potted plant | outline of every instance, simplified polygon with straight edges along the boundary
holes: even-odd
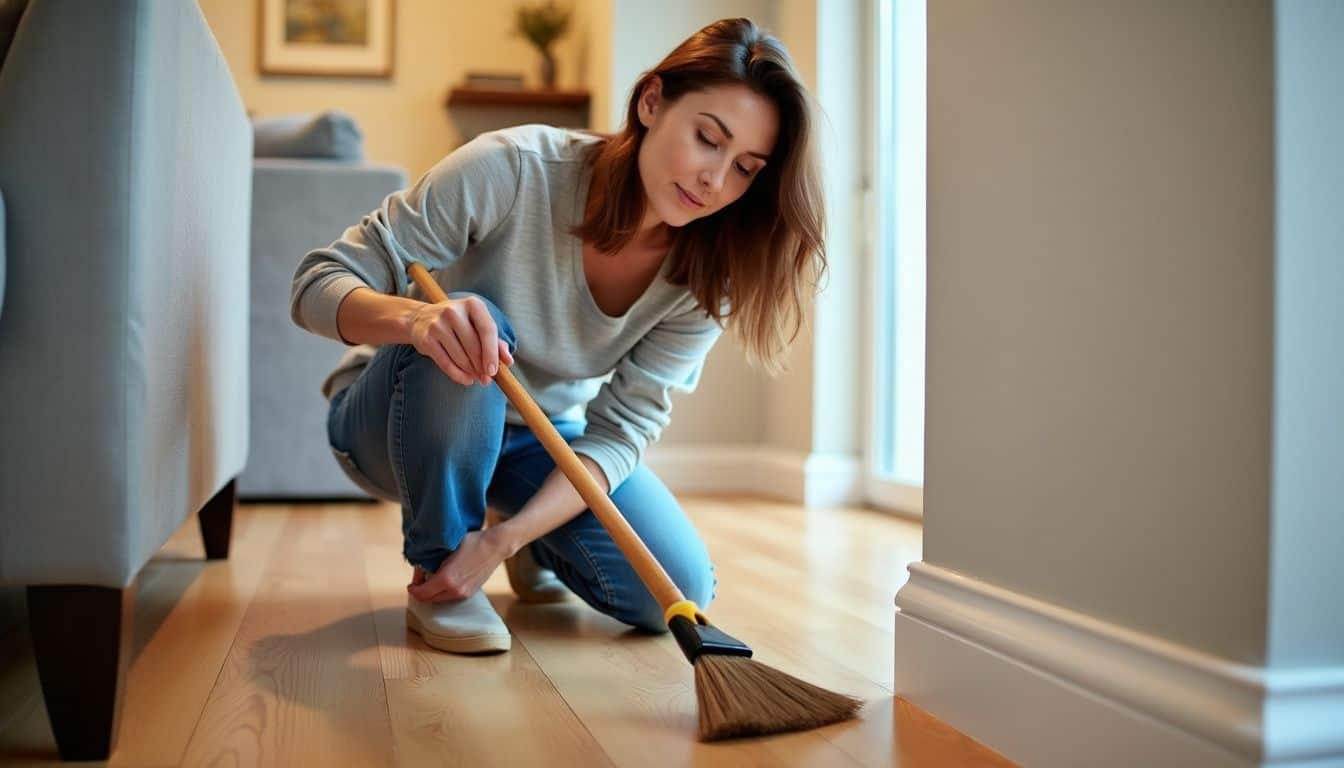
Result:
[[[545,89],[554,89],[556,82],[556,63],[551,47],[568,29],[571,18],[571,9],[562,7],[552,0],[535,3],[527,3],[519,6],[516,11],[515,33],[529,41],[541,54],[541,79]]]

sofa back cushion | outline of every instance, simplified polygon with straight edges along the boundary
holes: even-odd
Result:
[[[254,140],[254,157],[285,157],[318,158],[354,162],[363,161],[363,134],[352,117],[339,111],[328,111],[317,114],[302,114],[257,118],[253,118]]]

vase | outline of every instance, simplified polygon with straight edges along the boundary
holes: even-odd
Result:
[[[540,74],[543,87],[548,90],[553,90],[556,85],[557,66],[556,61],[551,51],[547,49],[541,51],[541,61]]]

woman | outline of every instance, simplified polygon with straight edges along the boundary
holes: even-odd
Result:
[[[771,374],[799,329],[803,302],[824,271],[823,212],[811,125],[811,102],[781,44],[745,19],[729,19],[701,29],[638,80],[622,133],[607,137],[536,124],[485,133],[451,153],[408,189],[394,194],[329,247],[306,254],[293,277],[292,316],[299,327],[353,345],[322,387],[329,400],[329,441],[344,469],[362,488],[402,504],[405,559],[415,567],[408,595],[407,624],[436,649],[464,653],[508,650],[510,634],[479,589],[496,566],[506,561],[511,584],[524,600],[560,599],[571,590],[596,609],[639,628],[665,630],[661,611],[607,534],[491,379],[500,364],[509,366],[688,598],[706,607],[716,584],[705,546],[672,495],[640,458],[670,420],[669,391],[695,388],[708,352],[727,324]],[[449,295],[446,303],[425,303],[406,273],[411,262],[423,263]],[[484,527],[487,502],[501,517]]]

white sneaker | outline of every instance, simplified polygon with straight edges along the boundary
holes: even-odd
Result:
[[[429,603],[408,595],[407,620],[408,628],[419,634],[427,645],[446,652],[464,654],[492,653],[508,651],[511,646],[511,634],[483,592],[478,590],[467,599],[455,602]]]
[[[511,587],[521,602],[537,604],[568,602],[572,593],[552,570],[540,566],[532,555],[529,545],[522,548],[513,556],[506,559],[505,563],[506,573]],[[492,507],[487,509],[487,525],[492,526],[501,522],[507,517]]]

